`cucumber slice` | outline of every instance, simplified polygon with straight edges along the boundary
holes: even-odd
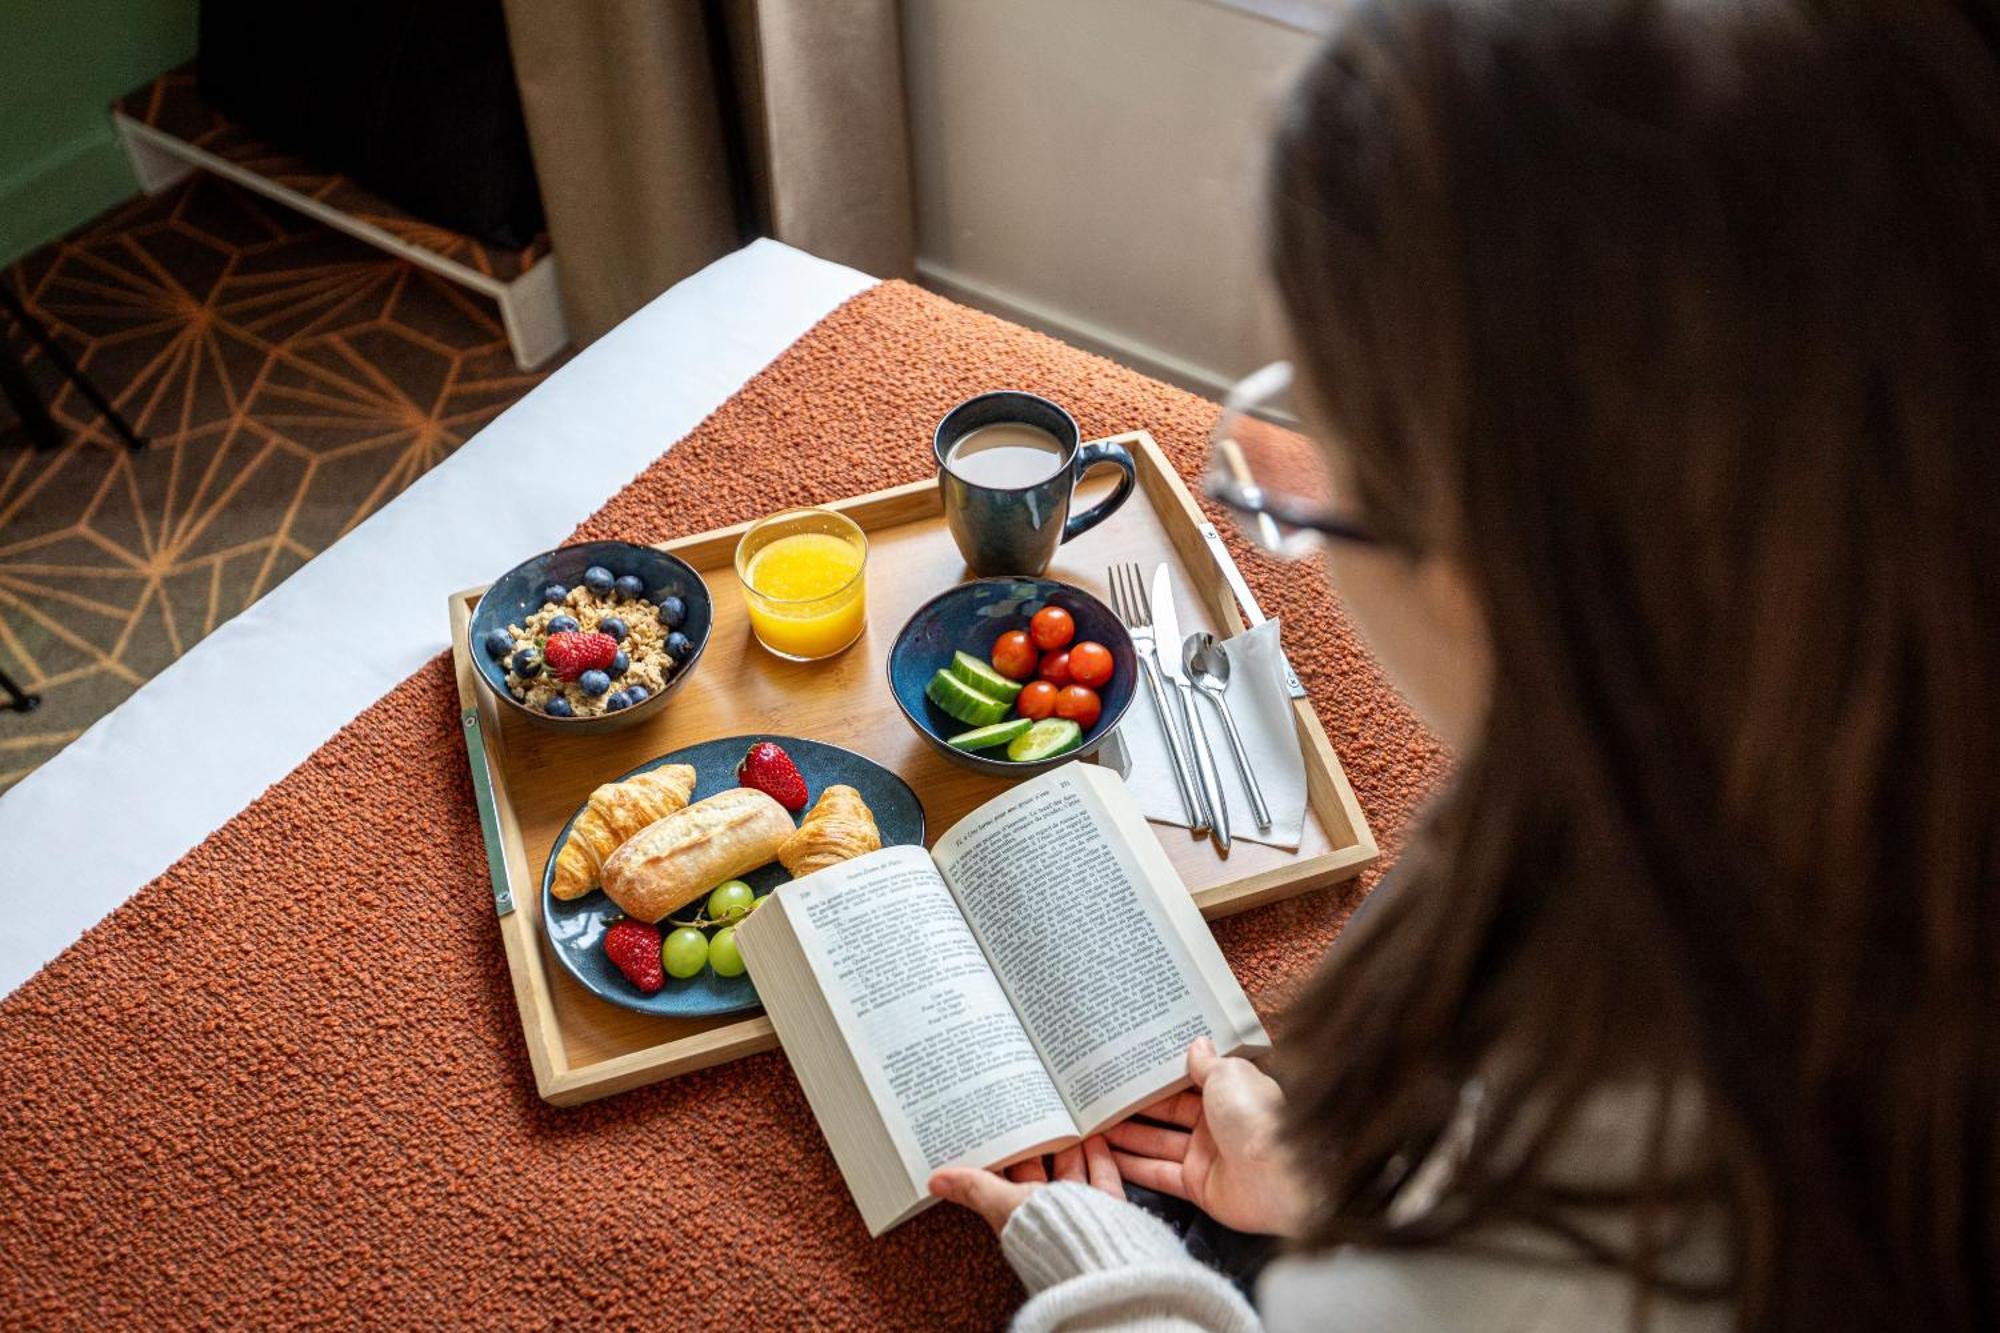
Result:
[[[964,651],[957,651],[950,669],[959,679],[985,694],[1009,704],[1013,703],[1023,688],[1023,684],[1009,680],[986,662]]]
[[[1057,718],[1049,718],[1034,723],[1032,727],[1008,744],[1007,759],[1020,762],[1032,762],[1054,757],[1076,748],[1082,743],[1082,728],[1073,720]]]
[[[975,750],[991,748],[1011,741],[1027,733],[1033,726],[1032,720],[1025,718],[1017,718],[989,726],[983,726],[951,737],[948,742],[950,746],[964,750]]]
[[[1000,722],[1010,709],[1007,703],[993,698],[961,680],[948,670],[940,669],[932,678],[926,689],[926,696],[951,717],[970,726],[981,727]]]

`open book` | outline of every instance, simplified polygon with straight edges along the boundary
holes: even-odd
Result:
[[[928,1176],[945,1165],[997,1166],[1074,1143],[1185,1084],[1185,1047],[1205,1034],[1224,1055],[1267,1053],[1268,1038],[1189,895],[1119,776],[1096,766],[1073,762],[1011,789],[975,810],[937,840],[930,854],[917,847],[884,848],[785,885],[736,931],[751,976],[872,1236],[926,1208]]]

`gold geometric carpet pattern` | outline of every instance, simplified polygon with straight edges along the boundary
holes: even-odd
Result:
[[[0,792],[9,787],[229,617],[236,615],[450,453],[547,374],[516,369],[493,304],[411,265],[200,172],[163,195],[131,202],[0,274],[151,445],[132,455],[14,324],[0,318],[0,334],[23,356],[69,441],[59,450],[36,452],[0,408],[0,579],[0,665],[44,702],[26,716],[0,709]]]

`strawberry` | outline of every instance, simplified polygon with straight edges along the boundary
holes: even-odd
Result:
[[[544,661],[553,676],[564,681],[574,681],[586,670],[610,668],[619,650],[617,641],[609,634],[595,632],[563,631],[548,636],[543,648]]]
[[[605,937],[605,949],[607,956],[632,984],[646,994],[653,994],[663,987],[666,979],[661,955],[662,935],[656,927],[629,919],[622,919],[611,926]]]
[[[782,748],[766,740],[752,745],[736,771],[736,776],[740,785],[760,790],[771,796],[792,813],[803,811],[808,803],[807,785],[795,764]]]

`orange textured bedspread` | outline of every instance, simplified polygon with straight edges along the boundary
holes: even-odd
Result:
[[[786,1062],[769,1054],[569,1111],[536,1099],[496,928],[448,662],[442,656],[379,701],[267,793],[0,1005],[0,1324],[48,1329],[128,1323],[224,1326],[643,1323],[654,1326],[993,1327],[1021,1295],[982,1223],[938,1209],[879,1241],[868,1240]],[[897,282],[859,295],[815,328],[587,522],[578,535],[653,541],[926,475],[931,427],[951,404],[989,387],[1022,387],[1065,403],[1088,438],[1144,426],[1192,478],[1216,409],[1203,399]],[[1444,755],[1392,694],[1345,626],[1315,567],[1284,567],[1236,553],[1266,610],[1285,619],[1285,641],[1386,851],[1445,768]],[[1222,946],[1252,993],[1279,997],[1326,951],[1358,895],[1349,885],[1218,923]],[[15,867],[62,893],[62,866]]]

